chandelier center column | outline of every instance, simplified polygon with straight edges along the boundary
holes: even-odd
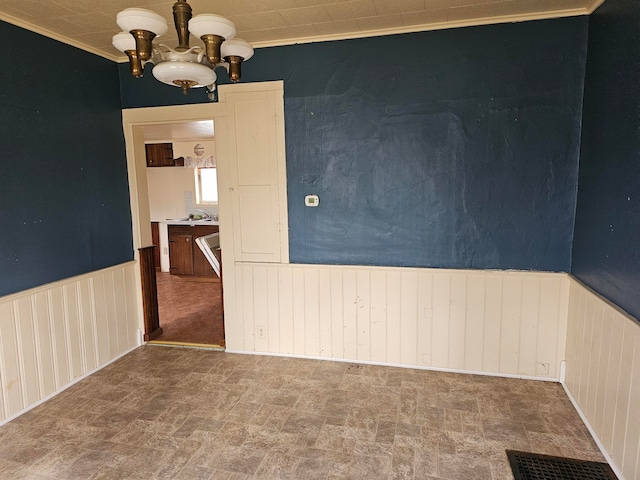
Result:
[[[180,51],[185,51],[189,49],[189,37],[190,35],[188,27],[189,20],[192,18],[192,7],[184,0],[178,0],[173,6],[173,10],[174,22],[178,37],[179,43],[175,50]]]

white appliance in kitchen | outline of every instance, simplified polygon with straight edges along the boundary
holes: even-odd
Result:
[[[220,266],[219,259],[216,253],[220,248],[219,233],[213,233],[208,235],[198,237],[194,240],[212,267],[216,274],[220,277]]]

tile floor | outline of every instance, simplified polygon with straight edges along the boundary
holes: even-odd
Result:
[[[221,287],[219,278],[179,276],[157,271],[156,275],[158,292],[158,301],[160,325],[164,333],[156,339],[159,341],[178,342],[224,346],[224,328],[221,295]]]
[[[604,461],[559,384],[428,371],[300,359],[229,354],[223,352],[145,345],[0,429],[0,479],[264,479],[448,479],[455,480],[512,479],[504,448]]]

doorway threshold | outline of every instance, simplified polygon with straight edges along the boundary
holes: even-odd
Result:
[[[189,348],[205,349],[210,350],[221,351],[225,351],[225,347],[220,345],[208,344],[204,344],[184,342],[167,341],[157,340],[153,340],[146,342],[149,345],[156,345],[176,347]]]

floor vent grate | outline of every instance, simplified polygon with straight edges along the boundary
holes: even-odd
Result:
[[[617,480],[616,476],[608,464],[604,463],[572,459],[510,450],[506,450],[515,480]]]

